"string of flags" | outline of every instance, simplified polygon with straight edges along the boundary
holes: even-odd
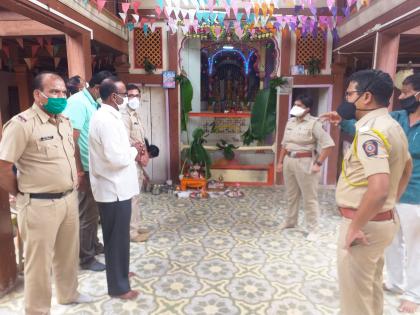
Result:
[[[228,36],[241,40],[272,36],[278,32],[288,29],[295,32],[298,36],[317,35],[320,30],[325,37],[329,30],[336,41],[338,38],[337,25],[352,13],[369,4],[370,0],[346,0],[344,6],[338,6],[335,0],[326,0],[329,14],[320,15],[315,4],[316,0],[251,0],[246,2],[239,0],[156,0],[155,13],[155,18],[140,16],[139,11],[142,5],[141,0],[127,0],[121,4],[122,12],[118,12],[122,24],[126,26],[130,31],[136,28],[143,29],[145,34],[155,31],[157,21],[163,19],[166,23],[166,30],[172,33],[177,32],[179,28],[185,36],[201,37],[206,36],[216,40]],[[106,2],[115,0],[91,0],[89,1],[96,4],[97,9],[100,13],[104,9]],[[293,9],[293,14],[276,14],[279,8],[288,8]],[[309,9],[312,15],[300,14],[304,9]],[[73,1],[81,2],[88,4],[89,0],[75,0]]]

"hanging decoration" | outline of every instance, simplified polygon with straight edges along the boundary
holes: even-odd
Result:
[[[237,38],[252,38],[256,35],[271,34],[270,36],[287,29],[296,33],[297,36],[317,36],[320,29],[324,37],[330,31],[334,40],[338,40],[338,32],[336,28],[343,18],[347,18],[355,11],[369,5],[370,0],[346,0],[343,5],[339,5],[337,0],[326,0],[326,5],[331,15],[320,15],[315,0],[283,0],[283,7],[293,8],[294,14],[275,14],[275,9],[279,8],[279,0],[250,0],[246,1],[234,0],[182,0],[183,5],[181,8],[181,0],[162,0],[156,0],[155,10],[157,18],[161,18],[163,12],[166,23],[166,30],[173,33],[180,29],[184,35],[203,38],[203,30],[207,37],[223,38],[223,33],[235,34]],[[123,24],[130,30],[141,27],[145,33],[155,29],[155,20],[140,16],[138,11],[141,6],[141,0],[127,0],[121,4],[122,12],[118,12]],[[95,0],[98,11],[101,12],[107,0]],[[307,7],[312,15],[310,16],[299,14]],[[17,39],[18,43],[23,47],[23,39]],[[86,5],[90,2],[83,0]],[[224,11],[219,10],[222,6]],[[185,10],[183,7],[190,7]]]

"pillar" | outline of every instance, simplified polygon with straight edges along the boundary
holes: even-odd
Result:
[[[89,81],[92,75],[91,56],[91,42],[88,31],[75,36],[65,35],[66,39],[66,48],[68,67],[68,73],[69,77],[79,75],[87,81]]]
[[[27,68],[27,64],[18,64],[14,66],[16,78],[16,84],[18,89],[19,97],[19,103],[20,111],[23,111],[27,109],[32,105],[33,99],[32,93],[32,89],[29,83],[31,75]]]
[[[289,114],[289,95],[278,95],[279,109],[278,114],[277,149],[277,157],[279,156],[281,148],[281,142],[283,138],[284,133],[284,129],[288,120]],[[289,30],[285,29],[282,32],[280,55],[280,66],[281,76],[290,76],[290,65],[291,43],[291,34]],[[282,175],[277,173],[276,180],[276,184],[282,184],[284,183]],[[276,165],[278,161],[275,161],[275,167]]]
[[[175,182],[177,182],[180,169],[180,122],[180,111],[178,99],[179,97],[179,88],[178,86],[174,89],[168,89],[168,101],[167,99],[168,104],[167,108],[169,109],[169,133],[168,137],[170,137],[170,159],[169,172],[171,179]],[[167,47],[170,47],[171,51],[175,53],[169,53],[168,60],[168,70],[170,70],[178,72],[178,44],[177,33],[173,34],[167,31],[168,36],[167,41]]]
[[[13,234],[8,193],[1,189],[0,190],[0,258],[0,297],[13,287],[17,279],[17,271],[15,251],[13,240]],[[1,138],[2,126],[1,113],[0,114],[0,140]]]
[[[376,32],[375,45],[373,60],[373,68],[381,70],[390,74],[392,79],[395,79],[398,57],[399,50],[400,34],[395,34],[380,32]],[[393,104],[393,98],[391,97],[389,109],[392,110]]]

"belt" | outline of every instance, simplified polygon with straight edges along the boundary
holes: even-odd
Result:
[[[312,152],[307,152],[309,151],[303,152],[298,152],[292,151],[288,151],[287,154],[290,157],[294,158],[298,158],[313,157]]]
[[[393,220],[394,218],[394,212],[393,210],[389,210],[387,211],[378,213],[378,214],[371,219],[369,220],[372,221],[386,221]],[[339,210],[342,216],[349,219],[353,219],[357,211],[356,209],[350,208],[341,208],[340,206]]]
[[[59,199],[73,192],[73,189],[72,189],[62,193],[31,193],[29,194],[30,198],[35,199]]]

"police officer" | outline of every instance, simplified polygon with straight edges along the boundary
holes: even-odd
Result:
[[[65,82],[58,75],[51,73],[43,73],[34,78],[34,103],[32,107],[14,117],[5,125],[0,145],[0,186],[16,197],[16,207],[18,211],[18,223],[24,244],[25,260],[24,274],[25,280],[24,294],[26,314],[49,314],[52,293],[51,284],[51,275],[54,274],[58,302],[64,304],[90,301],[89,297],[77,293],[78,280],[79,226],[76,189],[77,181],[77,173],[74,155],[74,145],[71,125],[68,119],[60,115],[67,103]],[[13,164],[17,169],[17,177],[12,171]]]
[[[310,232],[307,237],[308,240],[315,241],[318,236],[317,232],[318,228],[319,209],[318,200],[318,188],[321,166],[332,150],[334,143],[329,134],[324,130],[320,121],[309,114],[311,108],[313,104],[312,98],[306,95],[300,95],[296,99],[290,113],[294,117],[290,118],[286,125],[277,167],[278,172],[283,172],[288,202],[288,207],[286,220],[281,227],[282,229],[296,227],[298,219],[299,200],[302,195],[303,199],[307,225]],[[315,153],[318,146],[321,150],[319,156]]]
[[[141,94],[139,88],[133,84],[127,84],[127,104],[123,104],[120,109],[122,116],[129,138],[131,145],[140,144],[143,148],[142,153],[141,162],[136,164],[137,170],[139,186],[139,191],[141,191],[142,184],[145,176],[143,168],[147,165],[149,158],[146,146],[145,137],[145,130],[138,113],[138,109],[140,105]],[[132,209],[130,225],[130,240],[133,242],[143,242],[148,239],[149,233],[147,230],[139,228],[140,218],[140,196],[138,194],[132,198]]]
[[[393,92],[393,83],[389,74],[375,70],[364,70],[354,73],[350,78],[346,93],[346,99],[335,112],[324,114],[331,121],[337,121],[337,117],[344,119],[357,119],[355,138],[342,163],[342,172],[337,185],[336,199],[342,218],[338,243],[338,275],[339,281],[341,314],[346,315],[361,314],[374,315],[383,313],[383,300],[382,277],[385,249],[391,242],[398,228],[397,218],[393,215],[396,202],[405,190],[412,168],[407,139],[402,128],[388,113],[387,107]]]

